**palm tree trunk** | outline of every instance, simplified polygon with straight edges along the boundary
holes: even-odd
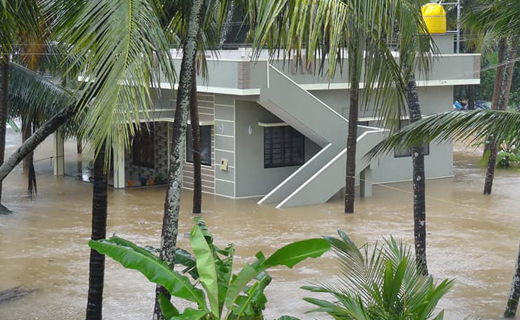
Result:
[[[37,184],[35,171],[34,164],[34,153],[30,152],[23,160],[23,173],[27,176],[28,180],[28,193],[31,198],[37,193]],[[33,122],[22,119],[22,143],[24,143],[27,139],[31,137],[33,129]],[[35,129],[37,124],[34,124]]]
[[[496,74],[492,99],[492,104],[491,108],[494,110],[498,109],[498,102],[500,94],[500,89],[502,85],[502,82],[504,70],[504,64],[506,56],[507,42],[507,37],[503,37],[499,39],[498,52],[498,64],[496,70]]]
[[[184,156],[188,112],[190,107],[190,96],[192,91],[193,81],[193,75],[196,71],[197,42],[203,21],[202,14],[203,0],[194,0],[192,4],[187,30],[187,36],[184,45],[183,55],[177,95],[177,105],[175,113],[175,120],[173,126],[172,146],[170,157],[170,165],[167,190],[165,199],[164,214],[161,238],[161,245],[160,258],[173,268],[175,257],[175,251],[178,232],[178,222],[180,209],[182,190],[182,163]],[[158,287],[156,291],[156,300],[154,312],[154,320],[164,320],[159,304],[159,295],[163,294],[169,297],[167,290],[162,287]]]
[[[0,166],[4,163],[6,136],[7,110],[8,112],[8,95],[9,73],[9,55],[3,55],[0,59]],[[0,204],[1,206],[2,195],[2,179],[0,182]]]
[[[346,164],[346,173],[345,196],[345,213],[354,213],[355,189],[356,163],[357,132],[358,124],[359,100],[359,75],[358,54],[353,52],[352,58],[349,62],[350,81],[351,85],[349,92],[350,92],[350,97],[348,127],[347,148],[346,157],[347,155]]]
[[[95,160],[94,167],[93,205],[92,208],[92,230],[91,239],[95,240],[106,239],[107,210],[107,192],[108,184],[107,173],[105,169],[105,144],[103,144]],[[104,281],[105,261],[105,256],[99,253],[92,248],[90,252],[89,273],[89,283],[88,300],[86,314],[86,320],[102,320],[102,308]]]
[[[32,134],[32,123],[29,121],[22,119],[22,143],[26,141]],[[32,158],[32,151],[29,155],[24,158],[23,163],[23,170],[24,174],[28,174],[30,170]]]
[[[193,73],[193,86],[191,92],[190,111],[192,135],[193,161],[193,165],[194,169],[193,174],[194,183],[193,196],[193,208],[192,212],[195,214],[198,214],[202,212],[202,192],[201,159],[201,146],[200,127],[198,109],[197,92],[196,79],[196,75],[197,74]]]
[[[515,267],[515,273],[512,281],[512,285],[508,300],[504,314],[504,318],[515,318],[518,307],[520,296],[520,246],[517,257],[517,261]]]
[[[413,176],[412,174],[414,211],[414,239],[417,265],[419,269],[424,275],[428,275],[427,261],[426,256],[426,207],[425,184],[424,148],[424,146],[412,148]],[[407,94],[407,101],[410,117],[410,122],[413,123],[421,119],[421,112],[416,82],[413,76],[408,83]]]
[[[82,160],[83,145],[81,137],[78,134],[77,139],[77,146],[76,144],[77,150],[77,176],[78,180],[81,180],[82,178],[83,165]]]
[[[63,109],[46,122],[12,154],[7,161],[0,166],[0,184],[15,167],[26,157],[35,150],[38,145],[42,142],[50,135],[55,132],[58,128],[75,115],[76,111],[75,104]],[[0,90],[0,95],[2,91]]]
[[[467,86],[467,92],[468,106],[468,110],[475,110],[475,87],[474,85],[471,85]]]
[[[499,94],[502,83],[503,75],[506,46],[506,37],[500,37],[498,45],[498,63],[496,69],[496,74],[494,84],[492,100],[491,109],[497,110],[498,106]],[[484,144],[483,158],[489,150],[490,144],[489,146],[490,137],[488,137],[488,141]]]
[[[513,76],[514,66],[518,51],[518,37],[510,37],[507,41],[505,52],[504,62],[507,64],[502,68],[501,83],[497,96],[498,102],[496,105],[496,110],[506,110],[508,105],[509,99]],[[489,196],[492,192],[492,187],[494,178],[499,142],[494,139],[492,135],[489,138],[489,157],[483,193]],[[500,76],[497,70],[497,78]],[[495,99],[495,92],[493,97]]]
[[[222,49],[223,45],[224,45],[230,30],[231,23],[233,19],[233,17],[235,10],[235,5],[233,1],[230,5],[225,21],[223,24],[222,28],[220,41],[219,45],[219,49]]]

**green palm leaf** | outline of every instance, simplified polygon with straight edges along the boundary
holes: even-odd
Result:
[[[80,121],[80,128],[86,138],[90,139],[97,146],[101,146],[104,140],[108,150],[115,144],[129,145],[137,126],[129,125],[147,119],[151,108],[154,90],[161,82],[174,83],[175,75],[167,42],[157,14],[157,8],[149,0],[96,0],[76,2],[57,0],[49,1],[48,12],[58,12],[62,13],[53,22],[53,29],[59,42],[65,45],[69,53],[68,57],[73,67],[80,70],[78,75],[84,80],[77,89],[81,97],[78,107],[86,112]],[[68,72],[74,72],[72,66]]]
[[[468,143],[472,143],[486,139],[492,133],[497,141],[502,141],[506,139],[510,139],[511,143],[517,145],[520,141],[519,129],[520,127],[520,113],[508,111],[484,110],[482,111],[475,111],[459,112],[455,111],[438,114],[426,117],[412,124],[405,127],[400,131],[388,137],[373,148],[367,155],[369,159],[392,152],[394,148],[408,148],[427,144],[433,142],[441,142],[450,141],[454,139]]]
[[[40,32],[39,17],[41,16],[40,7],[40,1],[36,0],[2,0],[0,3],[0,46],[1,50],[0,55],[9,55],[13,53],[13,49],[19,44],[19,40],[21,36],[28,37],[36,35]]]
[[[432,53],[439,52],[428,35],[420,13],[420,3],[416,1],[400,0],[335,0],[327,1],[305,0],[295,1],[282,0],[278,1],[256,1],[248,7],[248,17],[251,22],[252,39],[256,54],[266,47],[275,55],[281,51],[285,59],[293,59],[296,64],[306,64],[307,68],[315,61],[320,72],[328,75],[331,80],[338,71],[351,80],[353,76],[349,66],[345,67],[344,63],[352,63],[354,57],[364,57],[357,62],[362,73],[365,93],[363,97],[365,106],[370,101],[375,107],[376,115],[388,120],[386,124],[391,128],[396,122],[391,119],[398,119],[401,113],[405,113],[405,94],[408,80],[418,67],[421,72],[427,72],[432,62]],[[389,46],[394,43],[398,44],[399,62],[395,58],[395,54]],[[397,26],[400,32],[394,32]]]
[[[310,312],[325,312],[337,319],[365,319],[369,320],[382,319],[412,319],[423,320],[432,319],[436,307],[440,299],[451,289],[453,282],[448,279],[435,286],[432,277],[423,277],[421,271],[417,268],[413,253],[409,247],[391,238],[382,244],[377,244],[369,250],[365,245],[361,250],[357,248],[344,232],[340,232],[341,238],[331,242],[338,257],[342,271],[337,285],[323,284],[316,286],[307,286],[302,288],[313,292],[330,294],[334,300],[330,301],[312,298],[305,298],[306,301],[318,307]],[[442,311],[435,319],[442,319]]]
[[[74,97],[70,91],[54,83],[47,80],[37,73],[30,70],[16,63],[10,63],[9,100],[9,117],[14,118],[21,118],[26,121],[37,119],[43,122],[47,120],[54,115],[74,102]]]

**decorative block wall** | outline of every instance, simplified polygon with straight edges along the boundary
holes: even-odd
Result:
[[[133,180],[136,186],[139,186],[140,176],[156,177],[160,174],[165,178],[167,178],[168,168],[168,128],[169,122],[155,122],[154,137],[155,167],[154,169],[138,166],[133,164],[133,156],[131,150],[126,152],[125,157],[125,174],[126,180]]]

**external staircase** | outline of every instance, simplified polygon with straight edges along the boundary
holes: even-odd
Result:
[[[282,72],[273,66],[268,64],[267,81],[266,86],[260,90],[259,103],[265,108],[289,125],[323,148],[320,151],[290,176],[259,201],[259,203],[277,203],[277,208],[324,203],[344,187],[346,172],[346,141],[348,129],[348,120],[295,82]],[[384,130],[378,128],[359,126],[358,132],[356,162],[356,175],[360,174],[365,177],[370,171],[370,165],[363,156],[384,138]]]

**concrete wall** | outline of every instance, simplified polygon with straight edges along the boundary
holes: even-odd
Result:
[[[236,144],[235,139],[235,96],[215,95],[215,165],[215,194],[234,198],[236,194],[236,173],[235,148]],[[220,167],[220,162],[223,158],[228,161],[228,169],[223,171]]]
[[[330,84],[333,89],[346,89],[348,85],[348,59],[343,60],[343,74],[339,69],[331,80],[327,74],[320,74],[313,64],[310,68],[298,66],[292,58],[284,60],[282,56],[270,60],[267,50],[261,51],[257,59],[253,59],[251,49],[242,48],[237,50],[225,50],[215,54],[207,54],[209,78],[204,80],[200,74],[197,80],[199,88],[204,88],[209,92],[224,94],[237,94],[244,95],[259,94],[254,92],[265,85],[268,77],[267,66],[268,61],[277,68],[281,70],[293,80],[308,90],[318,89],[327,90]],[[426,81],[436,85],[443,86],[471,84],[478,84],[480,71],[480,54],[453,54],[453,34],[446,35],[435,35],[434,38],[442,54],[434,57],[433,70],[427,75],[417,72],[418,86],[424,86]],[[176,70],[180,70],[182,54],[175,50],[171,50],[175,61]],[[162,76],[161,80],[164,86],[170,86]],[[317,61],[318,67],[321,62]]]
[[[386,157],[379,158],[376,162],[377,163],[376,168],[373,168],[372,175],[373,182],[378,183],[385,183],[405,181],[410,181],[412,178],[412,162],[411,157],[405,157],[395,158],[393,153],[392,153]],[[453,147],[451,143],[446,143],[440,144],[432,143],[430,146],[430,154],[425,157],[425,174],[427,179],[449,177],[453,176]]]
[[[265,195],[298,169],[298,166],[291,167],[271,168],[264,168],[264,128],[257,125],[260,122],[270,123],[277,122],[281,122],[281,120],[256,103],[249,101],[236,100],[235,104],[236,118],[236,197],[252,197]],[[305,146],[305,160],[309,159],[321,149],[309,139],[306,139]],[[251,126],[251,135],[249,130]]]
[[[412,176],[411,169],[411,157],[395,158],[393,154],[389,155],[378,159],[379,167],[375,168],[372,173],[373,181],[377,183],[383,183],[410,180]],[[453,176],[453,149],[451,143],[430,144],[430,155],[425,157],[426,173],[426,178],[436,178]],[[423,87],[419,88],[419,98],[423,115],[427,115],[451,110],[453,101],[453,87],[449,86],[443,86],[439,87]],[[348,119],[349,94],[347,90],[320,91],[311,92],[316,96]],[[360,111],[360,118],[367,117],[373,117],[374,113],[373,108]],[[371,121],[368,126],[380,126],[377,122]]]
[[[452,109],[453,101],[453,86],[439,86],[435,87],[421,87],[418,89],[422,115],[426,115],[453,110]],[[310,92],[346,118],[348,118],[350,96],[348,90],[331,90],[327,91],[323,90],[315,90]],[[366,110],[363,105],[359,115],[360,118],[367,117],[374,117],[375,111],[372,103]]]

